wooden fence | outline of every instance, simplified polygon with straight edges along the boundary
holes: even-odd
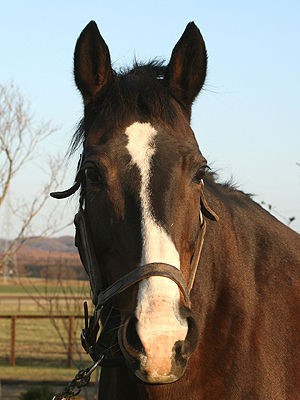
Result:
[[[62,315],[42,315],[20,314],[12,314],[8,315],[0,315],[0,319],[10,319],[10,338],[9,361],[9,366],[16,366],[16,361],[17,353],[16,342],[17,324],[20,319],[30,319],[34,320],[43,319],[51,319],[60,320],[58,319],[68,320],[67,350],[67,366],[71,368],[73,358],[74,336],[74,327],[75,319],[83,319],[83,315],[74,315],[70,316]]]

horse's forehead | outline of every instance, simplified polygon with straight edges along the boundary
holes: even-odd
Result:
[[[177,137],[176,133],[156,124],[154,125],[149,122],[133,122],[125,128],[121,129],[113,135],[103,144],[99,144],[95,145],[96,142],[88,139],[86,142],[85,154],[88,159],[94,159],[104,166],[110,176],[114,171],[120,178],[124,177],[124,183],[128,182],[128,173],[131,174],[133,165],[136,166],[141,173],[147,173],[152,176],[159,174],[161,179],[170,175],[171,171],[177,166],[185,166],[202,158],[202,156],[197,145],[195,146],[194,142],[190,143]]]
[[[143,166],[143,161],[151,156],[160,155],[164,159],[169,161],[173,158],[177,148],[177,140],[171,137],[165,132],[163,128],[155,127],[148,122],[135,122],[120,130],[106,140],[104,144],[99,143],[99,140],[94,133],[88,136],[85,145],[85,158],[90,159],[94,159],[110,169],[119,169],[121,173],[124,172],[134,164],[139,166]]]

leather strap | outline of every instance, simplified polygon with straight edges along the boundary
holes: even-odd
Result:
[[[92,292],[92,296],[93,304],[96,305],[98,293],[102,291],[105,286],[103,280],[102,274],[96,257],[89,230],[87,226],[84,211],[80,206],[79,212],[75,215],[74,222],[76,229],[75,240],[75,244],[78,249],[81,260],[89,278]]]
[[[180,289],[182,293],[187,306],[190,307],[190,302],[188,289],[185,281],[181,272],[175,267],[171,265],[163,263],[150,263],[136,268],[127,274],[123,276],[114,283],[104,290],[99,293],[96,308],[101,308],[105,304],[110,301],[113,297],[121,293],[133,285],[145,279],[155,276],[162,276],[170,279],[176,283]]]
[[[57,199],[63,199],[71,196],[72,195],[80,188],[81,184],[81,175],[82,171],[83,159],[84,159],[83,154],[81,154],[77,165],[77,170],[75,179],[74,183],[69,189],[62,191],[50,192],[50,196]]]
[[[204,242],[204,240],[206,232],[206,222],[207,221],[203,220],[198,235],[195,246],[195,252],[192,259],[191,264],[191,270],[189,280],[187,287],[188,292],[189,296],[193,287],[200,260],[202,250]]]

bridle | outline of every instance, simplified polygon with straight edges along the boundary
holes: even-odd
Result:
[[[173,266],[165,263],[152,263],[139,266],[120,278],[108,287],[105,286],[100,267],[99,266],[88,225],[86,219],[86,215],[84,207],[84,197],[81,193],[80,200],[80,207],[78,212],[75,217],[74,222],[76,228],[75,243],[78,249],[82,263],[86,271],[89,278],[92,292],[92,299],[94,306],[94,314],[89,319],[87,303],[84,304],[85,326],[81,334],[81,339],[83,347],[95,362],[98,362],[101,357],[100,366],[114,366],[124,359],[119,348],[114,352],[118,355],[109,356],[108,351],[111,347],[112,335],[105,334],[105,329],[113,326],[117,327],[119,323],[119,317],[118,313],[111,304],[112,299],[137,283],[153,276],[161,276],[170,279],[176,283],[179,288],[187,307],[191,308],[190,294],[193,287],[203,247],[206,230],[206,222],[204,217],[217,221],[219,216],[208,206],[204,194],[204,184],[202,179],[200,186],[199,230],[195,245],[195,251],[192,258],[190,268],[190,277],[188,282],[186,282],[180,270]],[[74,185],[66,191],[50,193],[52,197],[59,199],[68,197],[77,191],[81,184],[81,177],[83,170],[83,157],[81,156],[78,166]],[[98,338],[100,317],[102,324],[102,332]]]
[[[89,317],[87,302],[84,302],[84,313],[85,325],[81,333],[81,342],[84,349],[90,356],[94,362],[90,367],[80,370],[72,381],[62,391],[54,396],[52,400],[59,400],[72,398],[78,395],[82,388],[88,384],[92,373],[99,365],[103,367],[114,367],[124,363],[124,357],[118,344],[117,333],[120,323],[120,314],[113,306],[111,300],[137,283],[152,276],[163,276],[175,282],[179,288],[187,307],[191,308],[190,294],[193,287],[203,247],[206,230],[206,222],[204,217],[216,221],[220,218],[208,205],[204,193],[204,184],[202,179],[200,188],[199,230],[195,245],[195,251],[191,260],[189,281],[186,282],[181,272],[174,266],[163,263],[150,263],[138,267],[120,278],[111,285],[106,288],[95,252],[86,218],[83,193],[81,193],[79,210],[74,219],[74,223],[76,228],[75,243],[78,249],[81,260],[89,278],[92,292],[92,299],[94,306],[93,315]],[[81,155],[78,165],[75,181],[72,187],[64,191],[49,193],[53,198],[60,199],[67,198],[76,192],[81,187],[81,178],[83,171],[83,155]],[[99,335],[100,325],[101,319],[101,332]]]

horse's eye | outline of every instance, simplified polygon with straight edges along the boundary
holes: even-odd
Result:
[[[201,181],[204,177],[207,169],[209,169],[210,168],[206,165],[205,165],[203,166],[202,166],[198,169],[193,178],[193,182],[197,184],[200,184]]]
[[[102,179],[99,173],[95,168],[86,168],[85,171],[86,182],[90,183],[91,184],[100,184],[102,183]]]

